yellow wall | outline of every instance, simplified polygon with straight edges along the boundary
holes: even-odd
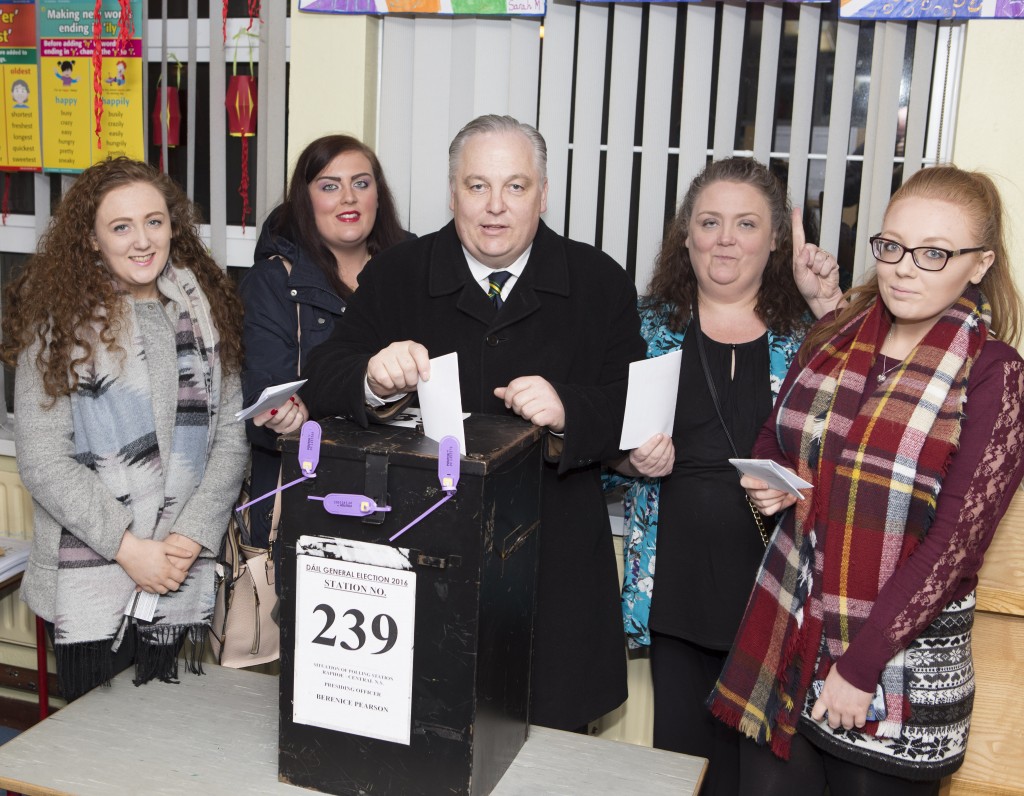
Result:
[[[376,144],[376,108],[379,20],[372,16],[299,13],[297,0],[291,0],[291,60],[289,86],[288,129],[288,175],[302,149],[315,138],[329,133],[346,133],[356,136],[372,147]]]
[[[1024,74],[1024,23],[1016,20],[996,21],[982,20],[968,23],[954,142],[954,161],[959,167],[983,170],[992,175],[1001,192],[1006,208],[1009,253],[1018,284],[1024,286],[1024,254],[1014,242],[1024,242],[1024,159],[1021,142],[1024,131],[1024,104],[1020,97],[1019,76]]]

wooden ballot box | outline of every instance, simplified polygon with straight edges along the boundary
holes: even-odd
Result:
[[[280,610],[281,644],[279,776],[282,781],[334,794],[488,794],[512,762],[527,735],[532,629],[539,529],[540,431],[517,418],[480,415],[465,420],[466,455],[460,459],[457,489],[448,501],[439,476],[439,445],[417,429],[378,425],[367,429],[339,418],[323,422],[317,476],[283,492],[279,542],[284,544]],[[284,440],[283,483],[300,477],[300,440]],[[388,538],[436,505],[434,509],[392,542]]]

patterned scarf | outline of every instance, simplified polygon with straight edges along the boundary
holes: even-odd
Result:
[[[879,301],[849,322],[811,358],[780,403],[776,434],[790,466],[815,485],[811,499],[800,501],[784,516],[765,555],[735,643],[708,704],[714,714],[786,760],[811,680],[823,679],[865,622],[881,588],[925,536],[932,520],[944,472],[958,444],[961,414],[970,369],[986,338],[991,311],[980,292],[972,286],[944,314],[889,381],[881,385],[867,378],[891,324]],[[903,652],[888,662],[882,675],[888,719],[866,725],[866,733],[895,738],[910,712],[904,689]]]
[[[175,326],[178,390],[175,421],[165,470],[158,446],[145,350],[133,302],[128,298],[121,339],[125,354],[109,352],[104,345],[95,345],[91,362],[81,368],[79,386],[71,396],[76,460],[93,470],[100,482],[132,510],[131,533],[142,539],[164,539],[172,532],[176,518],[202,480],[216,427],[210,420],[220,401],[220,363],[216,352],[218,337],[206,299],[190,270],[167,265],[158,281],[160,291],[173,300],[180,313]],[[204,628],[213,614],[213,560],[197,558],[180,590],[160,596],[152,623],[126,619],[124,612],[136,586],[119,564],[102,557],[65,529],[61,535],[58,562],[55,643],[58,673],[66,694],[79,694],[88,671],[102,672],[104,681],[110,680],[110,653],[118,649],[128,631],[135,634],[136,685],[154,678],[170,681],[177,677],[177,652],[186,633],[192,633],[198,654],[186,665],[198,673]]]

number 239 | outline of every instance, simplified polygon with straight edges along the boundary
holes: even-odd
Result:
[[[355,639],[355,643],[351,644],[344,640],[338,641],[336,636],[325,635],[332,627],[336,618],[335,610],[329,604],[321,603],[314,608],[314,613],[322,611],[326,619],[325,625],[314,639],[313,643],[331,646],[337,645],[347,650],[356,651],[366,645],[367,637],[364,629],[365,615],[357,609],[352,608],[344,612],[343,616],[352,617],[353,625],[347,629]],[[375,638],[384,643],[383,647],[371,654],[382,654],[391,650],[397,641],[398,629],[395,620],[389,614],[378,614],[371,620],[370,631]]]

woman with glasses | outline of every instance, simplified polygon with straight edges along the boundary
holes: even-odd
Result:
[[[800,498],[745,475],[740,481],[761,513],[782,517],[762,564],[732,651],[709,703],[714,714],[758,742],[741,745],[741,791],[764,794],[901,794],[938,794],[939,780],[958,769],[964,758],[974,692],[970,639],[978,571],[993,533],[1024,473],[1024,362],[1013,347],[1020,334],[1021,302],[1012,279],[1005,245],[1002,202],[991,179],[947,165],[919,171],[896,192],[887,208],[881,232],[871,239],[876,271],[850,294],[850,304],[810,332],[754,449],[754,456],[771,458],[813,484]]]

